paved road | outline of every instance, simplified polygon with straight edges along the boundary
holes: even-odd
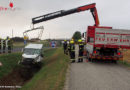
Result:
[[[89,62],[88,63],[84,62],[85,63],[75,63],[71,64],[70,69],[69,82],[68,86],[69,84],[69,90],[130,90],[130,69],[123,67],[122,66],[109,63],[103,63],[97,62],[93,63]]]
[[[98,62],[90,63],[92,62],[85,62],[85,61],[82,63],[72,63],[70,66],[67,84],[66,86],[67,88],[65,89],[70,90],[130,90],[130,69],[127,68],[117,64],[108,63]]]

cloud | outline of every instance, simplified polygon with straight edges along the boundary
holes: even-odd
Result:
[[[20,8],[20,10],[14,11],[0,11],[0,26],[1,34],[0,32],[1,37],[11,36],[11,32],[13,28],[14,32],[14,36],[22,36],[24,31],[30,28],[31,23],[31,19],[38,16],[53,12],[60,10],[66,10],[70,9],[87,4],[95,2],[97,7],[98,12],[101,26],[112,26],[113,28],[117,28],[130,29],[130,22],[129,18],[130,14],[129,10],[130,6],[129,4],[130,2],[129,0],[105,0],[52,0],[12,0],[13,4],[14,2],[14,7],[16,7]],[[89,11],[85,11],[85,12],[78,13],[76,14],[70,15],[52,20],[51,20],[35,25],[35,27],[37,26],[44,25],[45,28],[42,39],[48,38],[49,37],[49,33],[51,34],[51,38],[61,38],[72,37],[73,33],[78,30],[79,31],[84,32],[87,30],[87,26],[89,25],[93,25],[94,23],[94,21]],[[1,0],[0,2],[0,6],[8,6],[10,0]],[[32,37],[32,36],[33,35],[29,36]]]

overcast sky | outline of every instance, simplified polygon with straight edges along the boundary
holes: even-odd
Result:
[[[17,8],[17,10],[13,11],[7,10],[9,11],[0,11],[0,37],[4,38],[7,36],[11,36],[12,34],[12,28],[14,32],[14,36],[23,36],[23,32],[28,29],[30,29],[31,23],[32,18],[35,17],[42,15],[60,10],[66,10],[81,6],[92,3],[96,3],[96,5],[98,12],[100,22],[100,26],[111,26],[115,29],[129,29],[130,31],[130,0],[4,0],[0,0],[0,7],[9,7],[9,2],[12,1],[14,4],[14,8]],[[43,39],[49,38],[49,33],[51,38],[68,38],[72,37],[73,33],[76,31],[86,32],[87,26],[95,24],[92,16],[90,12],[89,11],[85,11],[85,12],[78,13],[63,17],[62,17],[44,22],[43,22],[39,24],[35,25],[35,27],[43,25],[44,27],[44,32],[42,38]],[[31,37],[36,37],[38,33],[39,32],[33,32],[28,35]]]

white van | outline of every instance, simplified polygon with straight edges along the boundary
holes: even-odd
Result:
[[[20,64],[27,65],[41,65],[41,61],[43,60],[43,44],[29,44],[26,46],[25,47],[23,50],[22,59],[20,62]]]

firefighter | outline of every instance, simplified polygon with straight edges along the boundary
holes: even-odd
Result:
[[[68,54],[67,46],[68,48],[67,41],[68,40],[64,40],[63,46],[64,50],[64,54],[68,55],[66,54]]]
[[[3,39],[3,53],[5,53],[6,45],[6,39]]]
[[[2,52],[2,39],[0,37],[0,55]]]
[[[70,56],[70,41],[69,40],[67,47],[68,53]]]
[[[69,49],[68,47],[70,56],[71,62],[71,63],[75,62],[75,45],[73,40],[71,40],[69,45]]]
[[[78,41],[79,49],[79,53],[78,62],[83,62],[83,56],[84,48],[84,44],[82,40],[80,38]]]
[[[6,45],[8,49],[8,54],[9,52],[10,54],[13,47],[13,42],[12,41],[8,36],[7,38],[6,42],[7,41]]]

